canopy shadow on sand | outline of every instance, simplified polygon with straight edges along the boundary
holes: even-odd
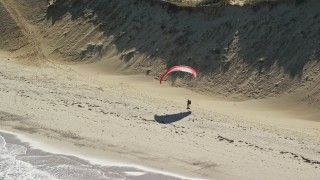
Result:
[[[193,112],[190,111],[186,111],[188,112],[183,112],[174,114],[160,115],[154,115],[154,119],[159,123],[166,124],[172,123],[183,119],[184,118],[188,116]]]

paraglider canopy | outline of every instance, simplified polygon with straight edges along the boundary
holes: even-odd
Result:
[[[197,77],[197,71],[191,67],[183,65],[179,65],[181,66],[174,66],[169,69],[165,72],[164,73],[161,77],[160,80],[160,84],[162,84],[162,80],[164,79],[166,75],[174,71],[181,71],[193,74],[194,77]]]

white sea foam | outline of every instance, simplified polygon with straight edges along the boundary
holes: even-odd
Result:
[[[57,179],[95,179],[99,180],[106,179],[118,180],[125,179],[136,179],[143,176],[143,179],[169,179],[191,179],[169,173],[158,171],[152,169],[134,165],[115,163],[101,159],[85,157],[82,155],[73,154],[70,152],[63,152],[55,148],[39,142],[30,139],[24,136],[18,134],[14,134],[18,138],[24,142],[28,142],[33,149],[43,149],[45,153],[26,153],[31,151],[26,147],[21,145],[10,143],[6,143],[6,140],[0,135],[0,179],[46,179],[50,180]],[[3,131],[4,133],[13,134],[12,133]],[[49,149],[50,152],[46,151]]]
[[[51,180],[56,179],[48,173],[37,169],[32,165],[26,162],[17,159],[18,156],[26,154],[27,148],[23,146],[19,145],[12,144],[6,143],[5,139],[1,136],[0,137],[0,179],[37,179],[41,180],[42,179]]]
[[[129,172],[123,172],[126,174],[132,176],[141,176],[145,174],[145,172],[133,172],[127,171]]]

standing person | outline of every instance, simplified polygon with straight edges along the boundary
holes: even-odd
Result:
[[[192,101],[188,99],[187,102],[187,108],[189,111],[191,103],[191,102]]]

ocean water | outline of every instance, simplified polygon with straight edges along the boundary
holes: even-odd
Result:
[[[128,166],[118,166],[93,164],[83,159],[74,156],[59,154],[55,154],[44,151],[46,150],[37,149],[30,147],[29,143],[21,140],[12,134],[0,132],[0,180],[54,180],[58,179],[67,180],[180,180],[185,178],[170,175],[163,173],[148,171],[146,170]]]

